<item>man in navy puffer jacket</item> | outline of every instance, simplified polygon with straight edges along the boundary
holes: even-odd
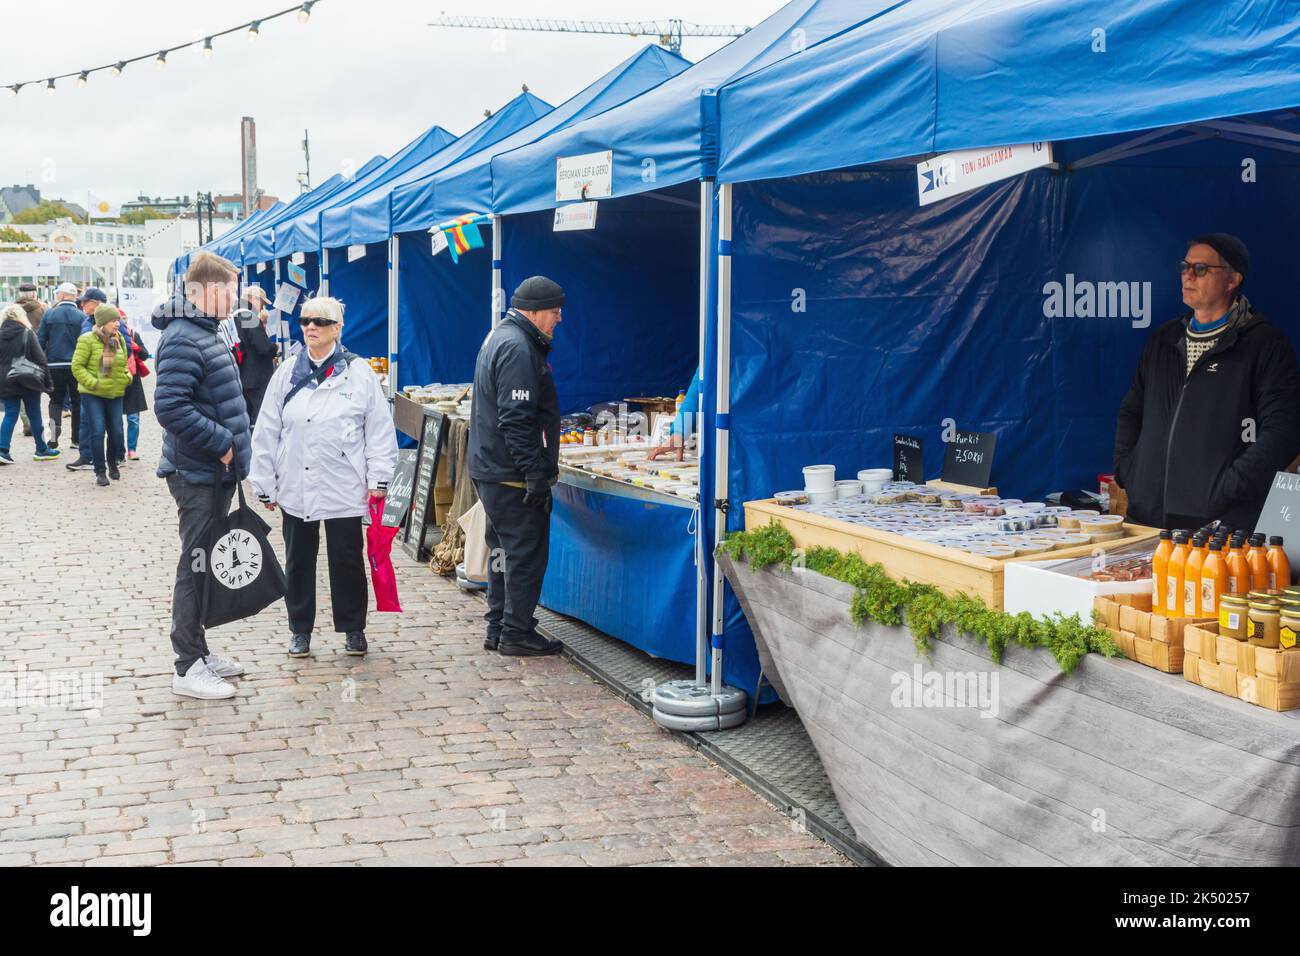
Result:
[[[157,474],[165,479],[177,504],[182,547],[174,587],[171,638],[176,657],[173,692],[201,699],[224,699],[234,696],[235,688],[224,679],[244,673],[241,664],[209,653],[200,617],[200,600],[193,583],[192,561],[212,513],[214,485],[221,483],[220,506],[228,512],[237,481],[247,477],[251,459],[251,435],[238,366],[218,332],[218,321],[227,317],[238,302],[237,270],[229,261],[208,252],[196,254],[185,277],[185,295],[177,295],[154,310],[152,324],[163,332],[156,354],[157,380],[153,410],[166,435]]]

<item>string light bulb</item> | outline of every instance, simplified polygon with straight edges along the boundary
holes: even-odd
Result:
[[[115,77],[119,77],[122,73],[126,65],[124,61],[120,61],[111,68],[112,75]]]
[[[204,43],[202,53],[205,58],[211,58],[213,54],[212,37],[206,37]]]
[[[166,67],[166,51],[160,51],[155,58],[154,62],[156,69],[161,70]]]
[[[77,80],[78,87],[86,87],[88,80],[88,75],[89,71],[82,71]]]
[[[260,20],[255,20],[250,25],[248,31],[250,41],[255,41],[259,39],[260,35]]]
[[[311,14],[311,10],[316,0],[306,0],[299,9],[297,14],[297,18],[300,23],[305,24],[309,22]]]
[[[50,78],[47,82],[47,94],[54,95],[56,91],[56,86],[54,78]]]
[[[17,96],[21,88],[22,84],[17,84],[17,83],[7,87],[9,96],[13,97]]]

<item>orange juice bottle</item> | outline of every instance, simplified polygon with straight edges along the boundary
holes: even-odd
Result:
[[[1227,565],[1222,554],[1222,545],[1217,541],[1210,543],[1207,555],[1202,566],[1200,586],[1200,616],[1217,616],[1219,599],[1227,592]]]
[[[1269,540],[1269,545],[1266,556],[1269,573],[1269,590],[1285,589],[1291,585],[1291,573],[1288,559],[1283,548],[1283,538],[1279,536],[1271,536]]]
[[[1207,552],[1205,538],[1199,533],[1192,538],[1192,548],[1186,559],[1184,570],[1183,605],[1183,615],[1187,617],[1200,617],[1200,582],[1202,566]]]
[[[1174,546],[1168,561],[1166,584],[1165,613],[1169,617],[1183,617],[1183,591],[1185,564],[1189,551],[1186,532],[1179,531],[1174,534]]]
[[[1152,612],[1157,615],[1166,616],[1165,603],[1165,596],[1167,592],[1168,560],[1173,548],[1171,531],[1161,530],[1159,537],[1159,541],[1152,558],[1152,575],[1153,589]]]
[[[1249,571],[1243,546],[1244,539],[1235,535],[1230,542],[1230,549],[1227,553],[1226,561],[1228,573],[1227,593],[1237,595],[1247,594],[1248,589]]]
[[[1247,561],[1250,572],[1250,590],[1265,591],[1269,590],[1269,572],[1266,551],[1263,534],[1253,534],[1250,538],[1251,548],[1247,554]]]

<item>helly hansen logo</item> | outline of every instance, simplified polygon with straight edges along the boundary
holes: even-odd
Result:
[[[1218,363],[1216,362],[1206,366],[1206,372],[1217,372],[1218,367]]]
[[[529,390],[523,389],[513,389],[511,393],[511,399],[514,401],[528,401],[530,394]]]

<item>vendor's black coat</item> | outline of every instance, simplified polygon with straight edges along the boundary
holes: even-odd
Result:
[[[1300,389],[1295,352],[1282,330],[1251,310],[1246,318],[1229,328],[1186,376],[1186,327],[1192,313],[1161,326],[1148,340],[1133,380],[1119,411],[1114,457],[1116,481],[1128,494],[1130,520],[1167,528],[1171,519],[1223,520],[1234,528],[1254,528],[1275,473],[1287,467],[1300,451]]]

